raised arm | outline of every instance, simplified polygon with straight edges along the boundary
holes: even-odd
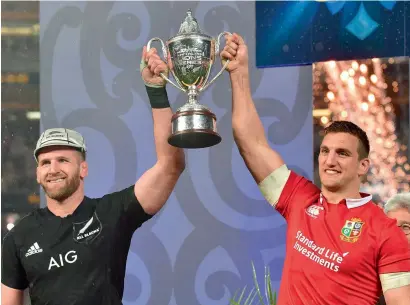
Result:
[[[221,53],[221,57],[231,60],[227,68],[230,73],[230,77],[232,89],[232,123],[234,139],[238,147],[240,153],[247,167],[266,198],[274,206],[288,178],[290,173],[280,155],[269,146],[262,123],[259,117],[252,99],[250,87],[248,63],[248,51],[243,39],[237,33],[225,37],[226,41],[226,45],[224,49]]]
[[[243,39],[237,34],[233,34],[225,37],[226,41],[225,49],[221,52],[221,56],[231,60],[227,68],[230,73],[230,77],[232,89],[232,123],[234,139],[238,147],[239,151],[252,175],[258,184],[276,169],[283,165],[284,162],[279,154],[270,147],[266,138],[263,126],[257,112],[251,95],[248,64],[248,51]]]
[[[165,82],[160,75],[161,71],[167,73],[167,66],[159,57],[155,48],[152,48],[148,53],[144,46],[141,64],[141,72],[146,88],[152,109],[154,128],[154,133],[157,161],[154,166],[144,173],[135,184],[135,195],[146,213],[152,215],[159,211],[168,199],[185,167],[185,159],[183,150],[169,145],[167,140],[171,133],[171,119],[173,114],[169,103],[165,86]]]

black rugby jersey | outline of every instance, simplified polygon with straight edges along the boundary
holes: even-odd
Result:
[[[30,296],[32,305],[90,305],[94,304],[107,305],[122,304],[126,263],[133,232],[152,216],[145,213],[134,194],[134,185],[121,191],[106,195],[101,198],[93,199],[86,197],[73,214],[63,218],[54,215],[46,208],[36,210],[25,217],[5,236],[2,248],[2,283],[9,287],[22,290],[29,287]]]

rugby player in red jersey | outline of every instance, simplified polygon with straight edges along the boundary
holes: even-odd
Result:
[[[368,157],[370,148],[366,133],[355,124],[345,121],[334,122],[326,128],[318,159],[321,184],[321,190],[305,178],[288,169],[281,156],[270,147],[264,133],[264,129],[253,102],[250,89],[247,46],[239,35],[226,36],[226,46],[221,53],[222,57],[231,60],[227,68],[230,74],[233,103],[232,121],[234,138],[241,155],[267,201],[286,219],[288,226],[286,256],[279,295],[279,305],[343,305],[374,305],[380,296],[383,292],[387,305],[410,305],[410,252],[404,233],[397,226],[395,221],[385,216],[382,209],[373,203],[371,195],[360,193],[361,180],[369,170],[370,162]]]

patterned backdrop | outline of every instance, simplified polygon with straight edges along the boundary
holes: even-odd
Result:
[[[255,2],[232,2],[49,2],[41,2],[41,128],[60,127],[72,128],[84,134],[89,148],[89,161],[90,174],[86,181],[86,194],[92,197],[101,196],[132,184],[155,162],[155,154],[151,113],[145,90],[138,71],[142,48],[150,38],[158,36],[165,40],[176,34],[187,10],[191,8],[203,30],[214,37],[224,30],[241,34],[249,45],[253,96],[272,146],[282,154],[290,167],[312,179],[313,174],[312,99],[312,72],[310,66],[272,69],[255,69]],[[231,125],[231,97],[229,77],[226,71],[201,97],[201,101],[217,114],[219,131],[224,140],[220,144],[211,148],[186,151],[187,167],[165,207],[160,213],[141,227],[134,235],[128,259],[124,297],[124,304],[226,305],[236,290],[252,283],[251,260],[255,263],[261,284],[264,266],[270,266],[274,288],[278,289],[285,252],[285,237],[286,223],[264,200],[241,158],[233,141]],[[174,109],[187,101],[184,94],[168,84],[169,96]],[[215,65],[213,75],[221,68],[219,60]]]

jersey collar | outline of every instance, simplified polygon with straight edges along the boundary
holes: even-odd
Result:
[[[75,219],[79,217],[86,216],[92,212],[92,206],[90,198],[89,198],[85,196],[84,197],[82,201],[72,214],[70,214],[65,217],[61,217],[57,216],[51,212],[48,208],[49,207],[45,207],[45,213],[47,217],[47,218],[64,219],[73,218]]]
[[[359,194],[363,197],[361,198],[347,198],[341,201],[340,203],[345,203],[346,205],[349,209],[356,208],[362,206],[366,204],[372,200],[372,195],[370,194],[365,193],[361,193]],[[320,193],[320,203],[323,204],[323,201],[326,200],[322,193]]]
[[[350,209],[362,206],[371,201],[372,199],[372,195],[364,193],[360,193],[360,195],[363,197],[359,199],[351,199],[347,198],[346,200],[346,204],[349,209]]]

